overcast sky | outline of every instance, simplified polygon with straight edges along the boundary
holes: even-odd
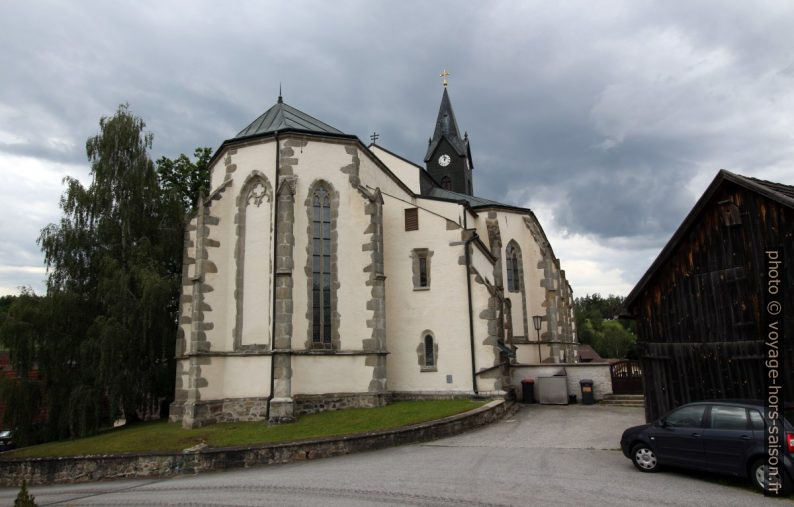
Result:
[[[23,285],[42,293],[45,273],[36,239],[41,228],[60,217],[58,202],[66,174],[88,182],[85,140],[98,132],[98,120],[126,102],[154,134],[153,158],[189,153],[198,146],[217,148],[274,103],[282,82],[286,102],[368,143],[373,129],[382,134],[378,143],[421,164],[443,91],[438,75],[445,67],[451,73],[449,91],[460,128],[469,132],[473,151],[476,195],[534,209],[576,293],[627,294],[720,168],[794,185],[794,2],[644,2],[373,2],[221,2],[213,1],[60,2],[4,0],[0,5],[0,233],[0,294],[16,293]]]

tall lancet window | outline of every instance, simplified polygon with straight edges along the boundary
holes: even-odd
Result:
[[[508,247],[506,254],[506,264],[508,292],[518,292],[520,289],[519,262],[517,249]]]
[[[321,186],[317,186],[312,196],[312,329],[312,340],[314,344],[324,347],[330,347],[332,338],[331,333],[331,318],[332,312],[331,291],[331,212],[329,192]]]

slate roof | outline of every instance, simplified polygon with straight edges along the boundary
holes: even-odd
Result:
[[[424,162],[429,161],[435,150],[442,139],[446,138],[455,151],[458,156],[468,156],[467,145],[467,141],[461,138],[459,130],[451,104],[446,87],[443,93],[433,136],[429,145]]]
[[[237,139],[284,130],[297,130],[325,134],[345,134],[339,130],[283,102],[282,97],[278,97],[278,102],[236,135],[233,139]]]
[[[590,345],[586,344],[578,344],[578,355],[581,362],[600,362],[605,361]]]
[[[515,206],[509,205],[478,197],[455,192],[438,187],[433,187],[427,194],[427,196],[448,200],[457,201],[466,201],[472,208],[480,206],[495,206],[515,208]]]

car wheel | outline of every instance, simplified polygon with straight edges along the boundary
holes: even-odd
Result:
[[[756,489],[764,491],[765,470],[766,462],[764,459],[757,459],[752,465],[750,469],[750,477]],[[783,471],[782,492],[781,490],[782,495],[787,496],[791,493],[791,484],[784,472]]]
[[[652,449],[648,446],[644,444],[637,444],[631,450],[632,461],[636,468],[643,472],[649,473],[658,471],[659,465],[657,457]]]

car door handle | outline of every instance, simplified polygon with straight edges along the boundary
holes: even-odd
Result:
[[[744,440],[752,440],[753,437],[748,435],[741,435],[740,438]]]
[[[692,433],[691,436],[696,438],[700,438],[701,436],[701,434],[699,433]]]

